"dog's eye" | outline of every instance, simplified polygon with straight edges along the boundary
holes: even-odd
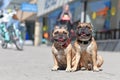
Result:
[[[83,28],[80,26],[78,26],[78,29]]]
[[[58,31],[53,34],[58,34],[59,32]]]
[[[63,34],[67,34],[67,33],[63,31]]]
[[[89,25],[88,27],[87,25],[86,28],[90,29]]]

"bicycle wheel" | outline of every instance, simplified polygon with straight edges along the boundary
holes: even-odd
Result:
[[[6,49],[7,47],[7,43],[6,42],[2,42],[1,46],[2,46],[3,49]]]
[[[23,50],[23,42],[20,42],[20,40],[16,40],[15,43],[17,49],[19,50]]]

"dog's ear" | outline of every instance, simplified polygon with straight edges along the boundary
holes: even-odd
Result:
[[[81,26],[82,23],[80,21],[77,26],[77,27]]]
[[[67,31],[67,28],[68,30],[67,25],[63,25],[62,24],[61,29],[66,29]]]
[[[94,32],[94,28],[92,24],[90,23],[88,23],[88,25],[90,28],[92,32]]]
[[[94,29],[94,27],[92,23],[89,23],[90,28],[91,26],[92,32]]]
[[[55,29],[59,29],[59,26],[55,26],[53,30],[52,29],[52,33],[53,33]]]
[[[89,25],[91,25],[91,23],[86,23]]]
[[[55,29],[59,29],[59,26],[55,26],[54,29],[55,31]]]
[[[90,23],[87,24],[92,27],[94,26]]]

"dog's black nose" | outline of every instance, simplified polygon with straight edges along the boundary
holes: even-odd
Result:
[[[81,28],[80,27],[77,31],[78,36],[79,35],[83,32],[85,31]]]

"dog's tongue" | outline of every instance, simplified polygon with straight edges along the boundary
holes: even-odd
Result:
[[[59,38],[59,42],[60,40],[61,42],[65,40],[63,38]]]
[[[81,35],[82,36],[86,36],[86,35],[83,31]]]

